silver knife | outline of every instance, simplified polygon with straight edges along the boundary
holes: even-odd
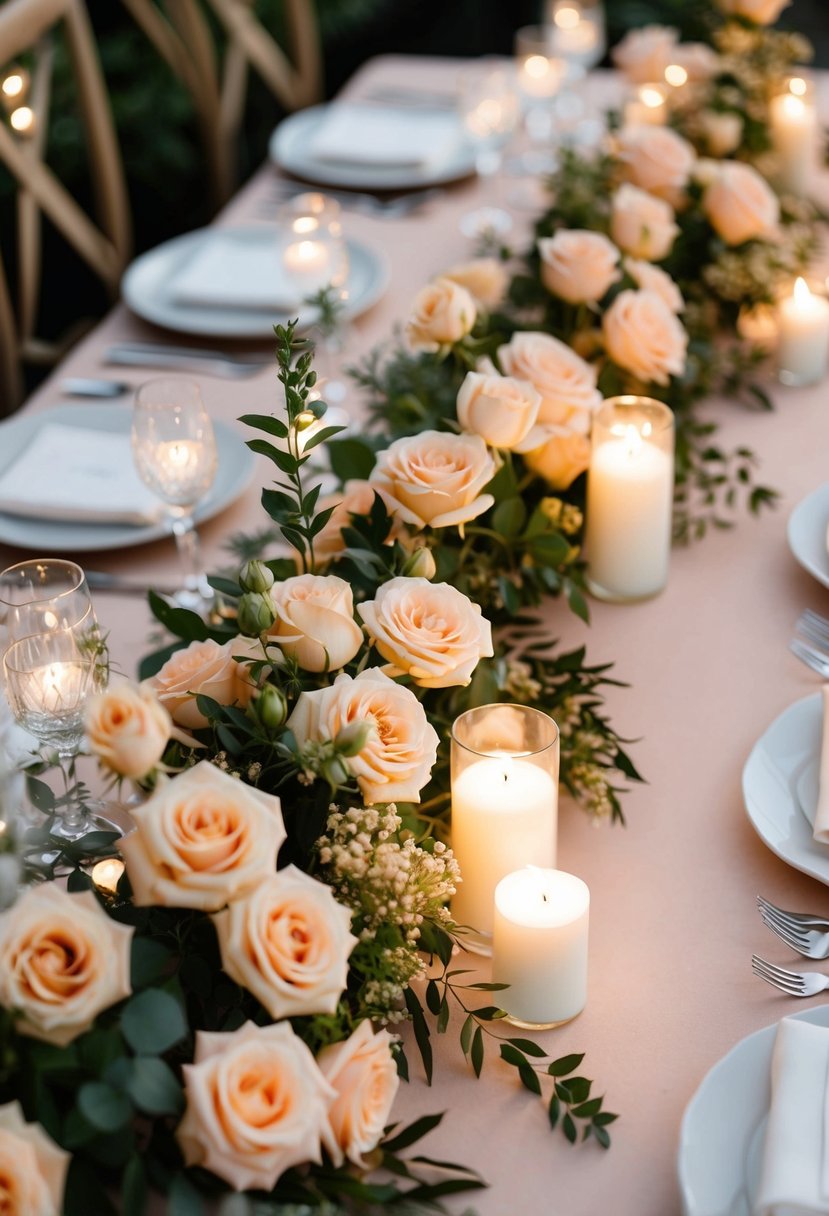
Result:
[[[163,368],[198,372],[233,378],[239,378],[255,375],[274,363],[274,356],[270,353],[239,355],[224,352],[138,342],[120,344],[107,348],[102,361],[107,365]]]

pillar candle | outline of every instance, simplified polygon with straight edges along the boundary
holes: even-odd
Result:
[[[792,295],[781,300],[778,306],[778,375],[783,383],[794,385],[817,383],[826,375],[829,352],[829,301],[824,297],[812,293],[803,278],[797,278]]]
[[[668,119],[667,87],[656,83],[645,83],[637,87],[624,106],[624,121],[626,125],[664,125]]]
[[[806,194],[810,187],[816,163],[818,142],[818,126],[816,109],[806,81],[798,76],[790,80],[786,91],[770,101],[769,118],[772,141],[780,166],[780,184],[786,190],[801,195]]]
[[[561,871],[530,866],[509,874],[499,882],[494,896],[493,982],[509,984],[508,988],[498,994],[498,1001],[513,1023],[531,1028],[555,1025],[575,1017],[585,1006],[587,997],[589,890],[581,879]]]

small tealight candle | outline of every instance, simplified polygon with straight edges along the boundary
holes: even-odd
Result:
[[[125,868],[123,861],[117,858],[108,858],[99,862],[92,868],[91,877],[94,884],[101,890],[113,894],[117,891],[117,887]]]
[[[657,83],[645,83],[637,87],[624,106],[624,121],[626,125],[665,125],[668,117],[668,107],[667,103],[668,91],[665,85]]]
[[[558,92],[567,67],[562,60],[551,55],[534,52],[526,54],[520,62],[519,73],[519,86],[524,94],[535,99],[550,99]]]
[[[12,111],[9,117],[10,124],[17,134],[26,137],[30,137],[34,135],[36,130],[36,119],[35,114],[31,107],[24,105],[16,108]]]
[[[329,253],[327,245],[323,242],[310,239],[302,239],[288,245],[284,252],[284,263],[287,269],[293,273],[305,275],[327,270],[329,259]]]
[[[688,81],[688,71],[680,64],[673,63],[668,65],[664,71],[664,76],[666,83],[674,89],[679,89],[686,85]]]
[[[584,1009],[587,997],[589,901],[589,889],[582,880],[564,871],[529,866],[505,876],[495,889],[492,980],[510,986],[498,994],[498,1001],[513,1024],[530,1029],[544,1029],[569,1021]]]
[[[782,383],[795,386],[817,383],[826,375],[829,356],[829,302],[824,296],[813,293],[804,279],[800,277],[796,281],[792,294],[779,302],[777,311],[778,331],[778,376]]]
[[[51,716],[59,716],[70,710],[74,710],[83,699],[89,679],[88,666],[81,662],[63,662],[57,661],[35,669],[30,673],[29,690],[29,701],[32,709]]]
[[[585,552],[588,561],[587,586],[597,598],[621,602],[648,598],[660,592],[667,582],[672,528],[674,433],[672,411],[664,404],[648,397],[624,396],[607,399],[594,418],[587,490]]]
[[[783,189],[801,195],[808,193],[816,166],[818,142],[818,120],[810,82],[801,76],[789,77],[785,91],[770,100],[769,117],[772,141],[779,164],[779,180]]]
[[[30,78],[29,72],[24,67],[16,66],[9,70],[0,82],[0,96],[4,105],[7,110],[12,110],[18,107],[28,93]]]

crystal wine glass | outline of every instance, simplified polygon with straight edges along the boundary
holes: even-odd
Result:
[[[603,0],[548,0],[546,11],[552,53],[560,57],[567,65],[566,81],[555,102],[556,118],[560,132],[569,131],[570,141],[582,144],[595,143],[601,136],[603,128],[598,119],[587,116],[585,101],[578,88],[588,71],[601,61],[607,50],[606,26]]]
[[[0,622],[6,627],[9,641],[15,641],[26,636],[56,629],[70,629],[82,644],[86,637],[98,637],[98,628],[84,571],[75,562],[54,558],[39,558],[18,563],[0,572]]]
[[[501,167],[503,149],[516,128],[520,112],[519,101],[510,72],[502,68],[483,67],[470,70],[461,74],[458,84],[458,109],[466,137],[474,145],[476,169],[479,176],[487,186],[491,198],[496,177]],[[479,238],[487,234],[500,234],[509,231],[512,226],[512,218],[506,210],[494,205],[488,205],[467,213],[461,218],[460,228],[465,236]]]
[[[516,31],[514,42],[518,87],[524,103],[524,123],[530,143],[548,150],[530,151],[520,160],[524,171],[531,174],[549,173],[555,169],[556,160],[549,148],[555,128],[554,100],[566,76],[567,65],[564,59],[554,53],[549,26],[525,26]]]
[[[209,610],[214,598],[203,569],[193,511],[211,488],[217,470],[217,452],[212,423],[203,403],[197,383],[173,378],[159,378],[142,385],[136,395],[132,424],[132,450],[140,478],[166,503],[169,528],[175,538],[184,573],[184,586],[174,597],[179,605],[203,614]]]

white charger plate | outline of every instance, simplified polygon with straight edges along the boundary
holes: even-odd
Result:
[[[172,239],[141,255],[127,269],[121,282],[121,293],[126,304],[137,315],[159,326],[180,332],[213,337],[258,339],[273,338],[273,324],[284,324],[298,315],[301,328],[311,327],[320,316],[317,309],[303,304],[289,315],[272,309],[201,306],[193,304],[183,304],[175,299],[175,285],[178,272],[215,233],[216,229],[206,228],[197,230]],[[389,278],[387,262],[380,253],[358,242],[347,240],[349,271],[347,283],[348,297],[343,310],[344,318],[354,318],[369,309],[385,293]],[[223,237],[232,231],[236,238],[247,243],[273,243],[274,230],[264,224],[255,227],[222,229]]]
[[[829,587],[829,554],[827,550],[827,528],[829,524],[829,483],[826,483],[805,498],[795,508],[788,519],[787,534],[790,548],[797,561],[815,578],[825,586]]]
[[[770,1065],[777,1027],[776,1023],[744,1038],[708,1072],[685,1110],[681,1126],[678,1156],[678,1176],[685,1216],[751,1216],[752,1202],[758,1185],[763,1135],[770,1102]],[[829,1028],[829,1006],[824,1005],[791,1015],[800,1020]]]
[[[812,829],[817,797],[817,778],[822,732],[822,696],[817,693],[794,703],[775,719],[755,745],[744,767],[742,779],[744,801],[750,822],[766,845],[791,866],[829,885],[829,847],[813,841]]]
[[[140,525],[67,522],[15,516],[0,512],[0,542],[40,552],[77,552],[123,548],[158,539],[169,534],[163,521]],[[0,473],[15,460],[40,427],[50,422],[59,422],[64,425],[130,434],[133,411],[128,407],[108,404],[66,404],[34,413],[16,416],[0,423]],[[194,511],[196,523],[213,518],[243,493],[252,479],[255,461],[239,432],[219,421],[214,421],[218,455],[217,473],[210,492]]]
[[[316,133],[327,116],[327,105],[320,105],[298,111],[282,120],[271,136],[269,143],[269,157],[276,165],[297,177],[321,185],[368,190],[404,190],[450,182],[474,173],[476,160],[474,147],[464,139],[460,122],[458,126],[458,141],[443,160],[421,166],[360,165],[322,161],[312,156],[308,150]]]

